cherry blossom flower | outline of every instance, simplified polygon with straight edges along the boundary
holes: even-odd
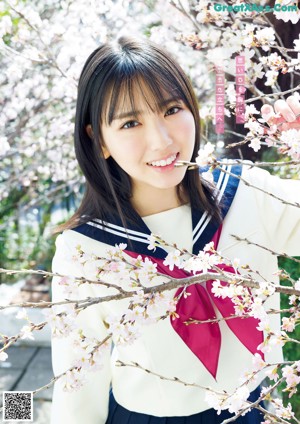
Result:
[[[261,113],[256,109],[256,108],[254,104],[249,104],[251,105],[246,105],[245,114],[245,118],[247,121],[250,117],[250,115],[259,114]],[[246,127],[249,128],[249,127],[250,126]]]
[[[224,295],[224,288],[220,280],[217,279],[213,281],[212,286],[212,292],[216,297],[220,297],[224,298],[227,297],[225,293]]]
[[[110,345],[107,341],[107,343],[103,344],[99,347],[93,353],[90,361],[91,365],[90,371],[97,371],[102,369],[104,364],[103,365],[104,356],[107,352],[108,349],[110,349]]]
[[[297,1],[285,0],[276,0],[275,5],[279,5],[280,9],[278,12],[275,8],[274,12],[276,19],[280,19],[286,22],[290,21],[294,24],[298,23],[298,22],[300,18],[300,13],[298,8],[297,7]],[[284,9],[284,5],[286,7],[287,5],[292,6],[290,5],[295,5],[296,7],[296,11],[289,11],[286,9]]]
[[[241,375],[239,382],[240,380],[241,384],[245,383],[246,382],[255,382],[257,379],[257,374],[253,371],[254,372],[247,371],[245,372],[244,372],[242,376]]]
[[[281,135],[280,136],[280,140],[283,144],[283,145],[286,149],[288,156],[295,160],[299,160],[300,158],[300,130],[294,129],[290,129],[286,131],[282,131]]]
[[[199,114],[201,119],[205,120],[208,119],[212,120],[215,114],[214,107],[213,105],[205,105],[201,106]]]
[[[10,147],[9,143],[8,142],[6,137],[0,137],[0,157],[3,156],[9,151]]]
[[[274,86],[277,81],[277,80],[279,73],[278,71],[270,70],[266,72],[267,81],[265,83],[266,86]]]
[[[91,358],[91,353],[90,353],[85,349],[79,349],[81,350],[77,350],[76,353],[77,358],[74,364],[77,368],[80,368],[88,370],[91,366],[90,360]]]
[[[252,360],[253,366],[254,371],[259,371],[263,369],[267,364],[266,363],[262,358],[260,354],[256,353],[255,353]]]
[[[271,352],[272,349],[269,342],[269,339],[267,339],[256,348],[261,351],[265,354]]]
[[[136,306],[132,309],[128,309],[124,314],[124,320],[129,322],[133,322],[138,321],[136,322],[142,321],[145,319],[145,315],[146,311],[145,307],[142,307],[138,305],[134,305]]]
[[[158,244],[157,242],[157,238],[152,234],[148,237],[148,240],[149,244],[147,248],[150,250],[151,250],[155,251]]]
[[[275,409],[275,413],[279,418],[290,419],[294,417],[294,412],[293,414],[292,408],[290,403],[289,402],[287,406],[284,406],[282,400],[277,398],[278,399],[272,399],[272,405],[273,405]]]
[[[233,104],[237,103],[236,102],[236,91],[235,84],[230,82],[226,85],[228,85],[225,91],[229,102]]]
[[[193,272],[195,275],[198,271],[199,272],[207,273],[209,269],[211,269],[216,265],[217,265],[219,261],[219,257],[220,256],[200,251],[198,255],[192,257],[185,261],[184,268],[186,271]]]
[[[208,404],[210,408],[212,408],[216,410],[218,415],[220,415],[223,408],[221,406],[223,402],[226,397],[225,395],[220,395],[211,390],[207,390],[205,393],[205,400]]]
[[[211,156],[214,151],[215,147],[212,143],[209,142],[205,144],[203,148],[202,148],[198,151],[198,155],[196,158],[196,163],[200,166],[204,166],[212,162],[213,160]]]
[[[168,268],[172,271],[174,270],[174,266],[179,267],[181,266],[181,253],[178,249],[172,250],[174,251],[169,252],[165,259],[163,263],[165,265],[170,267]]]
[[[292,388],[300,384],[300,375],[298,375],[297,370],[292,366],[286,366],[282,368],[282,374],[286,381],[286,383],[288,388]]]
[[[244,127],[249,129],[252,134],[257,135],[262,135],[264,134],[264,130],[262,126],[258,121],[253,118],[250,118],[244,125]]]
[[[295,39],[293,42],[295,45],[295,50],[300,52],[300,37],[299,35],[299,39]]]
[[[23,319],[28,320],[28,316],[27,312],[25,308],[23,308],[17,313],[16,318],[19,319]]]
[[[288,337],[284,331],[282,331],[281,334],[276,334],[272,336],[269,340],[269,345],[271,349],[272,347],[273,346],[281,347],[285,345],[289,338]]]
[[[262,320],[263,320],[268,317],[264,308],[263,301],[261,298],[257,297],[255,297],[251,306],[251,311],[248,312],[255,318]]]
[[[206,181],[211,184],[214,184],[214,179],[212,171],[205,171],[207,172],[202,172],[201,175],[202,179]]]
[[[263,66],[261,63],[254,63],[252,69],[253,75],[256,80],[256,78],[260,79],[263,78],[264,75]]]
[[[215,252],[214,243],[213,241],[212,241],[208,243],[204,246],[203,251],[206,252]]]
[[[66,375],[62,376],[60,380],[60,384],[63,385],[63,390],[67,392],[79,391],[86,381],[86,377],[84,373],[77,369],[72,369],[74,370],[67,370]]]
[[[226,405],[230,413],[237,413],[241,409],[245,408],[247,405],[246,399],[247,400],[250,394],[250,393],[249,389],[245,386],[241,386],[236,390],[234,394],[227,399],[226,400]],[[246,413],[242,414],[243,415]]]
[[[275,289],[274,284],[265,281],[261,281],[259,284],[259,288],[257,289],[255,289],[255,294],[259,296],[263,296],[267,297],[272,295],[275,293]]]
[[[146,257],[144,261],[143,260],[141,267],[142,265],[142,270],[148,274],[157,274],[157,264],[152,262],[149,258]]]
[[[278,372],[278,368],[276,365],[275,367],[269,368],[266,370],[265,371],[266,376],[271,380],[274,380],[276,382],[279,378]]]
[[[35,340],[34,339],[34,337],[32,333],[32,327],[30,326],[23,326],[20,332],[21,334],[21,339]]]
[[[6,352],[2,351],[1,353],[0,351],[0,361],[2,362],[6,361],[7,357],[8,359],[8,354]]]
[[[270,322],[266,315],[263,319],[261,319],[257,327],[257,328],[259,331],[263,331],[267,333],[270,333],[271,331]]]
[[[290,332],[294,331],[296,324],[296,319],[292,317],[283,317],[282,320],[282,326],[281,326],[284,331]]]
[[[237,270],[240,265],[240,259],[238,258],[234,258],[232,261],[232,265],[235,270],[236,273],[237,271]]]
[[[249,389],[245,386],[240,386],[232,395],[216,393],[212,391],[206,391],[205,397],[205,401],[209,404],[210,407],[216,409],[218,414],[220,414],[222,410],[227,409],[232,413],[236,413],[243,409],[247,407],[247,400],[250,394]]]
[[[257,46],[261,46],[264,51],[269,51],[271,46],[274,44],[275,40],[275,32],[273,28],[271,27],[267,27],[260,30],[256,30],[255,37],[257,41]]]
[[[261,140],[259,138],[255,137],[254,137],[249,144],[249,148],[250,147],[256,152],[260,150],[261,146]]]
[[[75,321],[77,315],[74,304],[69,304],[62,307],[57,306],[53,306],[48,310],[43,312],[51,328],[53,337],[61,338],[69,336],[72,332],[78,328],[78,326]]]

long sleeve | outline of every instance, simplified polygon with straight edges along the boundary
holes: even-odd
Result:
[[[62,382],[60,379],[55,383],[53,396],[51,424],[81,424],[85,422],[89,424],[105,424],[108,412],[108,401],[111,376],[110,369],[110,351],[109,347],[103,357],[104,366],[100,370],[94,371],[83,371],[86,379],[83,386],[79,390],[71,392],[64,391]],[[73,366],[76,359],[76,349],[73,344],[71,337],[66,337],[60,338],[52,337],[52,360],[54,375],[57,376]],[[98,305],[94,305],[81,312],[76,318],[76,322],[83,331],[84,335],[101,341],[108,335],[101,314],[101,307]],[[64,234],[58,236],[56,243],[56,252],[52,263],[53,272],[59,273],[65,275],[78,277],[82,276],[82,267],[71,261],[72,249],[69,247]],[[59,283],[62,277],[54,277],[52,284],[52,301],[56,302],[64,300],[66,296],[63,292],[63,288]],[[90,284],[84,284],[79,287],[78,296],[81,299],[96,296]]]
[[[282,253],[286,253],[292,256],[300,256],[300,207],[293,206],[280,201],[273,197],[255,189],[255,195],[259,211],[261,212],[261,218],[264,228],[269,240],[268,247],[277,252]],[[285,180],[271,175],[266,171],[259,169],[252,169],[245,172],[245,179],[255,186],[259,187],[269,193],[271,193],[286,202],[300,204],[300,180]]]

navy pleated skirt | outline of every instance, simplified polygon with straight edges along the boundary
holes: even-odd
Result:
[[[129,411],[117,403],[113,396],[112,391],[110,395],[109,412],[108,418],[105,424],[220,424],[224,420],[234,416],[227,411],[222,411],[220,415],[218,415],[216,410],[210,409],[190,416],[180,417],[157,417],[145,414]],[[262,415],[258,410],[254,409],[244,416],[240,417],[234,422],[240,424],[259,424],[264,420]],[[249,400],[253,402],[260,396],[260,388],[258,388],[250,394]]]

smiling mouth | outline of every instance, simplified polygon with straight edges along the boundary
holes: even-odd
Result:
[[[166,159],[165,159],[162,160],[149,162],[146,164],[154,167],[162,167],[167,166],[173,163],[176,159],[179,154],[180,153],[177,153],[170,156]]]

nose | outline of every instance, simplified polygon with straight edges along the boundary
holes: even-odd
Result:
[[[164,119],[156,116],[151,120],[151,124],[148,126],[147,137],[147,144],[151,150],[156,151],[163,150],[171,145],[172,145],[173,141],[169,125],[166,123]]]

